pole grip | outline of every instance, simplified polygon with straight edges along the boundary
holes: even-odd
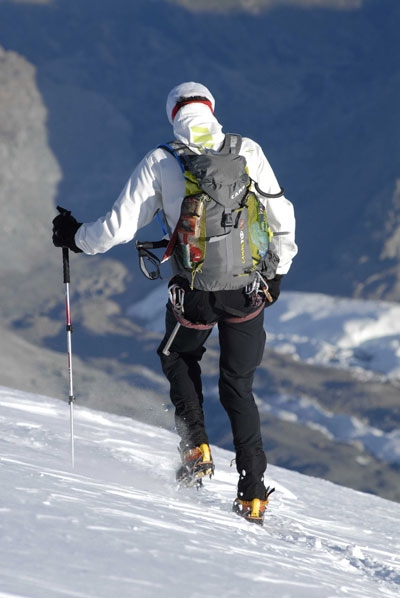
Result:
[[[69,250],[66,246],[62,248],[63,262],[63,278],[64,283],[69,283],[70,281],[70,273],[69,254]]]

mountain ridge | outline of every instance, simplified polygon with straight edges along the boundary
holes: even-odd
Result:
[[[300,251],[286,284],[291,289],[397,300],[400,296],[398,261],[400,249],[387,250],[387,226],[392,227],[391,239],[398,237],[400,201],[396,192],[400,171],[398,160],[400,136],[397,99],[400,83],[395,60],[400,6],[392,0],[368,0],[358,10],[340,11],[281,7],[260,15],[193,15],[186,10],[160,1],[131,3],[126,1],[94,3],[88,1],[75,8],[64,0],[38,5],[0,4],[0,41],[6,49],[18,52],[35,66],[37,85],[48,113],[46,125],[49,145],[62,173],[54,203],[68,203],[79,219],[92,220],[110,208],[138,159],[150,148],[171,135],[165,115],[165,98],[170,88],[182,79],[197,78],[210,86],[217,100],[216,113],[226,128],[255,138],[264,147],[279,180],[296,207]],[[231,39],[246,39],[251,30],[251,43],[231,45]],[[380,274],[380,284],[374,284],[375,275]],[[394,215],[389,224],[386,214]],[[117,258],[127,261],[121,252]]]

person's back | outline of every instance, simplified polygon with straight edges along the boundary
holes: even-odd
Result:
[[[255,184],[248,175],[245,157],[239,155],[242,140],[239,135],[227,134],[220,152],[206,151],[198,155],[182,142],[171,142],[161,146],[179,161],[185,181],[185,195],[181,204],[180,216],[166,248],[163,261],[172,257],[174,272],[188,279],[192,288],[209,291],[232,290],[244,287],[252,283],[261,271],[268,272],[268,278],[274,278],[280,257],[269,249],[273,234],[268,222],[265,208],[257,197]],[[269,198],[284,195],[282,191]]]

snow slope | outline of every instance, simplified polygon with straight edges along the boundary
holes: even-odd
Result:
[[[97,598],[132,597],[219,598],[272,596],[278,598],[356,598],[398,597],[400,588],[400,505],[389,501],[275,467],[270,467],[267,481],[276,487],[264,528],[247,523],[231,512],[237,476],[230,464],[233,454],[215,447],[216,476],[201,490],[178,490],[174,482],[174,469],[177,464],[176,435],[168,431],[141,424],[129,419],[75,407],[75,470],[70,467],[69,409],[64,402],[0,387],[0,598],[51,598],[64,597]]]

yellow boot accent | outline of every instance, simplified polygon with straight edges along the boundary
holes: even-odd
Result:
[[[202,443],[199,448],[202,454],[202,464],[209,465],[209,468],[204,469],[204,471],[203,475],[212,476],[214,472],[214,467],[212,458],[210,448],[208,444]]]
[[[211,462],[211,453],[210,448],[208,444],[206,444],[204,443],[199,446],[200,450],[203,456],[202,461],[205,462]]]
[[[251,501],[251,510],[250,517],[255,518],[259,518],[263,513],[268,502],[269,501],[262,501],[256,498]],[[261,503],[263,503],[263,509],[261,514],[261,512]]]

